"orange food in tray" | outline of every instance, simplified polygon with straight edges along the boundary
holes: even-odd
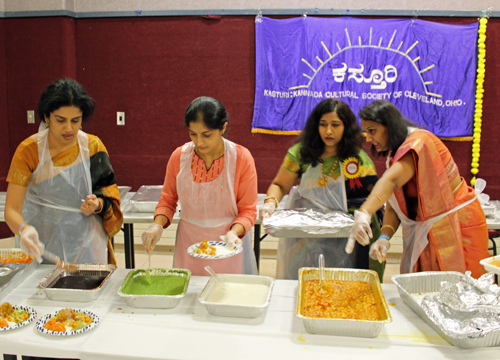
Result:
[[[203,240],[198,247],[194,249],[194,253],[195,252],[199,254],[212,255],[216,255],[216,251],[215,247],[209,245],[207,239]]]

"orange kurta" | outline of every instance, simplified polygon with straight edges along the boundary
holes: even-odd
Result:
[[[406,153],[411,152],[415,163],[416,173],[414,178],[402,188],[394,193],[402,212],[408,217],[407,200],[416,196],[418,202],[417,212],[413,219],[417,221],[423,221],[445,213],[475,196],[474,191],[463,179],[457,189],[452,189],[450,184],[460,176],[458,168],[446,146],[433,134],[424,130],[417,130],[412,133],[400,147],[394,157],[393,163],[402,158]],[[423,251],[414,267],[413,271],[455,271],[464,272],[469,269],[476,278],[485,273],[483,266],[479,264],[480,260],[490,256],[487,249],[488,243],[488,230],[485,216],[478,201],[477,199],[470,204],[451,214],[434,224],[428,235],[429,243]]]
[[[256,209],[258,199],[257,196],[257,175],[254,160],[250,152],[242,146],[236,144],[237,159],[235,172],[234,191],[238,210],[238,214],[231,225],[238,223],[242,225],[245,229],[245,233],[249,231],[255,223],[257,214]],[[177,206],[178,200],[176,180],[178,174],[180,170],[180,159],[182,147],[178,147],[172,154],[168,163],[161,197],[155,212],[155,216],[160,214],[166,216],[171,223]],[[219,174],[224,165],[224,156],[214,162],[208,172],[200,170],[205,166],[203,161],[195,154],[193,157],[192,172],[194,181],[198,183],[211,181],[212,178],[216,178]]]

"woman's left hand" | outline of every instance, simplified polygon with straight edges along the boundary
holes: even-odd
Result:
[[[88,216],[95,212],[99,212],[99,211],[102,207],[102,205],[96,195],[92,194],[87,196],[84,202],[83,201],[80,210],[87,216]]]

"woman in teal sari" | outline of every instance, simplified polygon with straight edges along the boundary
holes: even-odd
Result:
[[[353,212],[363,203],[378,179],[375,167],[366,152],[362,150],[363,141],[359,126],[351,109],[342,101],[335,99],[325,99],[317,105],[309,116],[304,129],[299,136],[296,144],[288,150],[282,165],[267,192],[267,197],[258,215],[261,219],[271,215],[285,194],[290,193],[285,208],[308,208],[320,210],[337,210]],[[278,251],[277,278],[297,279],[299,267],[317,267],[319,254],[324,254],[326,267],[369,269],[377,271],[381,280],[383,275],[383,265],[370,259],[368,255],[369,246],[364,247],[357,244],[352,254],[346,254],[344,250],[348,238],[295,238],[279,240]],[[378,238],[380,231],[379,219],[382,215],[380,211],[373,215],[372,227],[374,239]],[[293,188],[298,179],[300,184]]]

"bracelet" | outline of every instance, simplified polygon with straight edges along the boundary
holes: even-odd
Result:
[[[21,225],[19,229],[19,235],[21,235],[23,229],[28,226],[28,225],[24,223],[22,224]]]
[[[381,197],[378,197],[380,196],[374,194],[370,194],[369,196],[373,196],[377,198],[381,203],[382,205],[386,204],[382,201]]]
[[[276,197],[270,196],[269,196],[264,199],[264,203],[266,203],[266,201],[270,199],[275,201],[275,203],[276,207],[278,207],[279,202]]]
[[[100,205],[101,205],[100,208],[98,211],[97,209],[92,212],[96,214],[97,214],[101,212],[103,210],[104,206],[104,199],[102,205],[101,204],[101,203],[98,199],[99,206]]]
[[[387,227],[388,228],[392,229],[393,233],[397,232],[396,231],[393,226],[389,225],[390,224],[386,224],[382,226],[381,230]]]
[[[380,235],[378,239],[383,238],[387,239],[388,242],[390,240],[388,236],[386,235]]]

